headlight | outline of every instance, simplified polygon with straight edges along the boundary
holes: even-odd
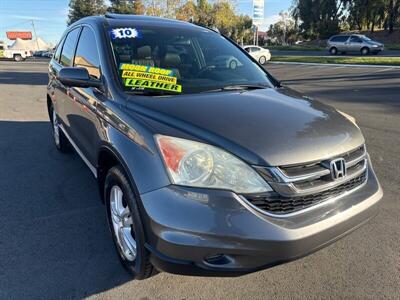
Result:
[[[372,45],[372,47],[378,47],[378,45]]]
[[[233,191],[237,193],[256,193],[272,191],[270,187],[261,177],[258,173],[245,163],[232,155],[224,151],[213,146],[193,141],[168,136],[156,135],[156,140],[168,173],[173,184],[195,187],[206,188],[224,189]]]

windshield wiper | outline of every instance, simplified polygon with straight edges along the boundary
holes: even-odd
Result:
[[[239,84],[237,85],[230,85],[226,86],[216,89],[211,90],[207,90],[201,93],[207,93],[225,91],[231,91],[244,90],[248,90],[265,89],[270,87],[266,85],[261,85],[243,84]]]
[[[129,90],[128,93],[131,93],[136,95],[149,96],[164,96],[177,95],[177,93],[165,91],[163,90]]]

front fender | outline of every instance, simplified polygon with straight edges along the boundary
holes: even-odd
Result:
[[[144,134],[144,136],[140,140],[144,142],[140,144],[135,141],[133,137],[129,137],[127,133],[123,132],[106,123],[103,127],[104,139],[99,146],[98,158],[101,151],[106,150],[113,153],[125,170],[127,174],[136,186],[140,195],[166,186],[170,184],[170,181],[167,174],[160,156],[159,156],[153,136],[150,132]]]

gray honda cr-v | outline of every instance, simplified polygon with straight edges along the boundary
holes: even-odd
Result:
[[[62,38],[50,63],[47,102],[56,147],[63,153],[74,148],[97,179],[101,197],[105,204],[111,235],[122,263],[138,279],[148,278],[156,269],[182,274],[228,276],[244,274],[296,259],[320,249],[356,228],[375,215],[382,192],[370,162],[363,135],[353,118],[333,108],[305,98],[281,85],[238,45],[214,31],[185,22],[140,16],[108,15],[85,18],[70,26]]]

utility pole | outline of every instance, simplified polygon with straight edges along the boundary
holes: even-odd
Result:
[[[38,39],[35,28],[34,23],[34,22],[32,19],[31,22],[33,29],[36,40],[37,47],[37,51],[41,50],[39,48],[39,46]]]

